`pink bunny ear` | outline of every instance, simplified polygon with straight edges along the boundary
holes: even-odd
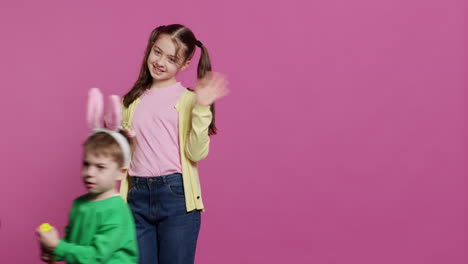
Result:
[[[103,110],[103,98],[102,94],[98,88],[91,88],[88,94],[87,115],[87,122],[90,129],[93,130],[101,127],[100,122],[102,118]]]
[[[111,130],[115,130],[119,128],[121,124],[121,103],[119,97],[116,95],[111,95],[109,98],[109,104],[108,109],[105,120],[106,126],[107,128]]]

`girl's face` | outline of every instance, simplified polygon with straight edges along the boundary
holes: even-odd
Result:
[[[175,75],[180,71],[185,69],[189,65],[190,61],[183,62],[184,60],[182,53],[182,49],[183,48],[179,49],[179,54],[176,54],[176,47],[168,34],[161,34],[155,42],[151,50],[147,60],[147,64],[148,68],[153,80],[153,85],[160,87],[168,86],[176,82]]]

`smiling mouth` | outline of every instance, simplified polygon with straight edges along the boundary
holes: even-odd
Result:
[[[155,74],[159,74],[164,73],[164,70],[161,69],[156,67],[157,66],[153,66],[153,71]]]

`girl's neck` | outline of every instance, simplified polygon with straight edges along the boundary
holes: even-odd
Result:
[[[153,81],[153,82],[150,87],[150,89],[158,89],[168,87],[173,85],[177,83],[177,81],[174,77],[173,79],[171,79],[163,81]]]

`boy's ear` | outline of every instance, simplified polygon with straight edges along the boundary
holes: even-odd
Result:
[[[123,180],[126,176],[128,172],[128,168],[124,167],[122,167],[121,169],[120,167],[120,171],[121,173],[119,175],[117,180]]]

